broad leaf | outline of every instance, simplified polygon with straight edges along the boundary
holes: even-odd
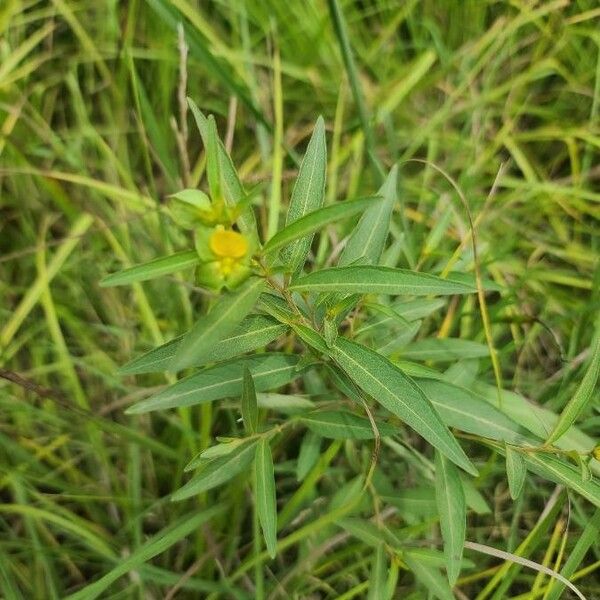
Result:
[[[118,564],[99,579],[67,597],[70,600],[92,600],[102,595],[109,587],[113,583],[121,577],[141,566],[191,534],[197,532],[202,525],[223,511],[223,506],[216,506],[200,512],[196,510],[192,513],[187,514],[170,526],[162,530],[133,551],[130,555],[119,560]]]
[[[208,461],[195,459],[185,468],[188,470],[199,465],[201,470],[188,481],[185,485],[172,495],[172,501],[179,501],[191,497],[223,484],[247,469],[253,461],[258,440],[254,439],[236,448],[225,456]]]
[[[341,202],[326,206],[311,212],[291,223],[277,233],[267,242],[263,248],[264,253],[269,253],[274,252],[283,248],[292,242],[312,234],[329,224],[337,222],[343,219],[348,218],[380,202],[382,198],[374,196],[366,198]]]
[[[300,360],[298,356],[279,353],[266,353],[253,356],[242,357],[207,368],[182,380],[151,397],[135,404],[127,410],[128,414],[144,413],[155,410],[194,405],[231,397],[239,397],[242,391],[243,373],[245,366],[251,371],[256,389],[262,391],[275,389],[291,381],[300,375],[297,367]]]
[[[446,567],[449,583],[453,586],[458,578],[460,571],[465,539],[466,525],[466,505],[464,493],[458,470],[455,465],[451,463],[440,453],[436,451],[435,465],[436,469],[435,478],[436,501],[440,519],[440,525],[444,542],[444,552],[446,559]]]
[[[298,176],[294,185],[286,220],[287,226],[322,206],[324,200],[327,160],[327,154],[324,121],[320,116],[317,121],[299,170]],[[311,245],[313,235],[292,242],[286,249],[282,256],[284,263],[294,272],[302,268]]]
[[[551,444],[563,435],[582,413],[585,409],[593,397],[595,388],[600,374],[600,326],[598,326],[595,336],[590,364],[574,395],[564,408],[559,419],[547,440],[546,444]]]
[[[210,359],[215,362],[229,359],[253,350],[263,347],[287,331],[287,326],[283,325],[266,315],[252,314],[244,318],[235,330],[228,336],[224,337],[212,351]],[[121,367],[119,371],[123,374],[135,374],[167,371],[170,364],[184,336],[180,336],[138,357]]]
[[[388,410],[399,417],[451,460],[471,474],[478,474],[458,443],[444,423],[429,400],[413,380],[407,376],[396,366],[384,357],[370,349],[340,337],[331,351],[333,357],[350,378],[362,389]]]
[[[243,383],[241,399],[241,409],[243,421],[247,432],[250,434],[256,433],[258,426],[258,406],[256,392],[252,375],[249,369],[245,366],[243,374]]]
[[[277,536],[276,538],[277,526],[277,514],[273,459],[268,439],[261,438],[256,449],[255,464],[255,499],[258,516],[268,553],[273,559],[276,554]]]
[[[196,252],[193,250],[180,252],[172,255],[155,259],[146,263],[140,264],[109,275],[100,281],[100,285],[104,287],[119,286],[152,279],[169,274],[197,265],[199,259]]]
[[[337,439],[373,439],[375,436],[372,425],[368,419],[346,411],[320,411],[304,415],[301,420],[310,430],[322,437]],[[377,423],[377,428],[381,436],[388,436],[395,434],[395,428],[388,424],[384,423]]]
[[[200,318],[179,344],[170,366],[171,369],[176,371],[194,365],[199,365],[212,359],[212,353],[219,341],[229,335],[239,324],[254,306],[264,286],[264,280],[260,278],[251,278],[233,293],[228,294],[218,301],[208,313]]]
[[[348,294],[376,294],[399,295],[445,295],[474,293],[476,289],[466,284],[440,278],[433,275],[403,269],[366,265],[355,265],[357,266],[338,267],[316,271],[311,273],[292,282],[290,289],[301,292],[334,292]]]

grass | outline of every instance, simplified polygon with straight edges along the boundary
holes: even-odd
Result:
[[[64,598],[93,582],[102,598],[361,598],[397,581],[394,598],[426,598],[420,564],[444,565],[436,511],[421,493],[434,482],[432,450],[411,434],[382,443],[369,502],[347,503],[370,456],[370,443],[326,441],[301,484],[295,481],[300,433],[288,427],[273,448],[280,526],[277,558],[271,561],[262,541],[247,477],[174,504],[168,497],[188,480],[183,469],[195,453],[216,443],[216,437],[239,434],[237,400],[150,414],[125,414],[125,409],[175,379],[168,375],[120,376],[119,365],[190,328],[206,296],[179,274],[125,288],[101,288],[98,282],[110,272],[190,247],[164,210],[166,197],[183,187],[205,186],[206,155],[184,100],[186,95],[213,115],[254,204],[263,241],[283,225],[293,181],[317,115],[324,115],[329,153],[327,202],[372,194],[392,165],[399,161],[400,192],[392,220],[387,265],[433,273],[473,271],[469,219],[454,188],[438,169],[454,179],[467,200],[475,222],[481,277],[502,287],[485,295],[503,386],[558,415],[576,391],[589,362],[594,320],[600,310],[600,118],[600,12],[593,0],[501,1],[466,0],[374,2],[203,2],[154,0],[126,2],[7,0],[0,7],[0,376],[0,593],[3,598]],[[519,555],[570,576],[589,600],[600,596],[598,510],[590,500],[529,472],[520,498],[511,500],[500,444],[474,444],[466,438],[481,473],[467,485],[467,540]],[[535,571],[467,548],[457,596],[480,600],[557,598],[557,583]],[[423,315],[417,339],[456,338],[486,344],[486,334],[476,297],[452,298]],[[447,370],[454,381],[496,394],[492,361],[468,354],[464,346],[451,359],[428,359],[423,366]],[[314,264],[325,265],[352,225],[343,221],[313,244]],[[530,408],[519,414],[517,396],[505,394],[503,406],[546,438],[552,427]],[[600,414],[595,400],[578,419],[579,436],[599,440]],[[386,563],[376,540],[398,538],[406,554]],[[301,388],[287,387],[287,393],[321,398],[322,382],[308,377]]]

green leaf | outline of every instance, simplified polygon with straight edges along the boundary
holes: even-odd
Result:
[[[303,481],[306,476],[319,458],[322,438],[309,429],[305,434],[301,443],[297,462],[296,477],[299,482]]]
[[[255,466],[255,495],[256,507],[267,550],[271,558],[276,557],[276,551],[277,539],[276,535],[277,529],[277,516],[276,497],[273,460],[269,442],[266,438],[261,438],[256,449]]]
[[[350,378],[362,389],[388,410],[399,417],[447,457],[469,473],[476,475],[477,471],[444,423],[429,400],[415,382],[388,360],[370,349],[340,337],[332,350],[332,356]]]
[[[455,600],[455,597],[447,581],[436,568],[428,565],[423,562],[421,554],[417,552],[413,553],[408,551],[402,554],[403,559],[413,573],[416,579],[433,595],[440,600]]]
[[[506,447],[506,468],[510,494],[512,499],[515,500],[520,496],[526,476],[526,468],[525,461],[522,454],[508,445]]]
[[[321,412],[310,413],[302,416],[301,420],[310,430],[319,435],[326,438],[339,439],[373,439],[375,436],[372,425],[368,419],[347,411],[319,411]],[[381,436],[388,436],[395,434],[395,428],[388,424],[384,423],[377,423],[377,428]]]
[[[186,515],[168,527],[162,530],[136,549],[128,556],[121,559],[116,566],[99,579],[67,597],[68,600],[92,600],[100,596],[108,589],[110,585],[124,575],[143,565],[175,544],[198,530],[200,526],[222,512],[223,506],[217,506],[200,512],[196,511]]]
[[[459,475],[458,469],[443,456],[440,452],[436,452],[435,463],[436,470],[435,477],[436,502],[440,518],[440,525],[444,542],[444,552],[446,559],[446,568],[449,582],[452,587],[457,581],[460,571],[466,531],[466,503],[462,484]]]
[[[436,408],[446,425],[469,433],[496,440],[514,442],[522,438],[519,425],[480,396],[464,388],[442,381],[431,379],[420,379],[416,382]]]
[[[428,338],[413,342],[403,348],[400,352],[402,359],[424,361],[428,360],[439,361],[455,361],[455,360],[476,358],[489,356],[489,349],[487,345],[469,340],[450,338]]]
[[[135,404],[125,411],[129,414],[137,414],[155,410],[195,405],[225,398],[238,397],[242,391],[243,373],[244,367],[248,367],[252,374],[257,391],[265,391],[277,388],[291,381],[300,375],[297,366],[300,360],[298,356],[279,353],[265,353],[252,356],[241,357],[205,369],[182,380],[151,397]]]
[[[250,434],[256,433],[258,426],[258,406],[255,388],[251,372],[247,367],[244,367],[243,376],[243,384],[241,400],[241,409],[243,421],[247,432]]]
[[[220,161],[218,151],[218,136],[215,119],[213,115],[209,115],[207,122],[206,151],[206,169],[210,192],[213,203],[221,201],[222,197],[221,190],[221,176]]]
[[[383,543],[379,543],[373,558],[369,583],[368,600],[382,600],[385,596],[386,581],[387,559]]]
[[[251,278],[233,293],[229,293],[219,300],[209,313],[200,318],[179,344],[170,366],[171,370],[178,370],[212,360],[212,353],[219,341],[229,335],[255,305],[264,285],[264,280],[260,278]]]
[[[398,167],[394,165],[377,194],[383,197],[383,201],[375,204],[365,211],[349,238],[339,260],[339,266],[346,266],[359,260],[372,264],[377,264],[381,257],[388,233],[391,216],[396,199]]]
[[[574,395],[564,408],[557,423],[548,438],[545,444],[551,444],[561,437],[575,422],[585,409],[591,400],[600,374],[600,325],[596,331],[594,339],[592,354],[589,366]]]
[[[313,211],[294,221],[278,232],[267,242],[263,248],[264,253],[268,253],[277,251],[294,241],[315,233],[317,231],[327,225],[348,218],[381,201],[381,198],[375,196],[361,199],[351,200],[329,205]]]
[[[474,293],[476,289],[462,283],[444,279],[429,274],[416,272],[408,270],[377,266],[363,265],[337,267],[313,272],[292,282],[290,289],[301,292],[333,292],[349,294],[368,294],[411,295],[415,296],[432,294],[439,295],[466,294]]]
[[[280,323],[268,316],[259,314],[251,314],[246,316],[234,331],[228,336],[224,337],[212,351],[210,357],[211,361],[215,362],[229,359],[253,350],[263,347],[287,331],[287,326]],[[119,369],[120,374],[135,374],[167,371],[171,361],[175,355],[178,347],[184,336],[180,336],[134,359]]]
[[[325,189],[327,154],[324,121],[320,116],[317,121],[299,170],[298,176],[293,189],[286,221],[287,226],[319,208],[323,204]],[[312,235],[293,241],[286,249],[282,256],[284,263],[294,272],[301,269],[308,253],[312,242]]]
[[[246,194],[241,183],[231,160],[225,148],[220,140],[217,140],[217,146],[220,163],[220,172],[223,197],[227,206],[232,207],[246,199]],[[241,231],[249,237],[254,242],[258,241],[256,221],[252,208],[250,207],[243,210],[237,221]],[[192,112],[206,148],[208,144],[208,120],[202,113],[194,102],[188,98],[188,103]]]
[[[179,501],[204,492],[220,485],[228,481],[238,474],[244,471],[251,465],[254,458],[256,445],[258,440],[254,439],[238,447],[223,457],[207,461],[197,457],[186,466],[187,471],[200,465],[201,471],[195,475],[182,487],[171,496],[172,501]]]
[[[176,272],[196,265],[199,260],[197,253],[194,250],[181,252],[168,256],[155,259],[146,263],[140,264],[109,275],[100,281],[100,286],[107,287],[131,284],[135,282],[145,281]]]

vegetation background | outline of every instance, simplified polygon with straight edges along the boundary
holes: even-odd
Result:
[[[108,273],[186,247],[186,238],[161,211],[167,194],[202,183],[206,155],[186,107],[185,95],[213,114],[247,188],[256,190],[255,204],[265,238],[282,223],[293,177],[317,115],[325,118],[329,156],[327,201],[373,193],[379,184],[374,163],[400,163],[400,194],[391,234],[402,242],[396,265],[428,272],[442,269],[451,260],[473,264],[468,249],[469,222],[454,190],[431,164],[442,167],[461,187],[476,219],[482,272],[503,289],[487,298],[504,386],[559,414],[582,378],[600,305],[600,118],[600,9],[596,0],[281,1],[105,0],[1,0],[0,5],[0,351],[0,594],[7,599],[62,598],[111,571],[115,580],[101,598],[237,598],[264,597],[326,598],[379,597],[373,590],[373,549],[367,536],[320,520],[324,507],[352,471],[352,448],[331,445],[298,497],[294,470],[300,439],[292,436],[276,452],[279,508],[294,502],[283,536],[288,544],[275,560],[251,561],[258,549],[247,482],[241,477],[201,498],[172,504],[167,497],[185,481],[183,470],[193,451],[234,430],[233,410],[214,411],[210,422],[193,410],[188,424],[171,410],[149,415],[124,415],[125,408],[170,380],[164,376],[122,377],[116,371],[125,361],[189,328],[202,297],[187,278],[173,277],[128,288],[100,289],[98,281]],[[467,538],[560,570],[571,555],[570,575],[588,599],[600,598],[600,515],[591,503],[531,475],[518,501],[510,500],[502,455],[480,449],[480,476],[475,480],[476,510],[470,511]],[[455,593],[457,598],[554,598],[547,576],[469,550]],[[463,338],[458,368],[494,385],[492,365],[479,351],[486,339],[475,299],[446,302],[422,322],[418,338]],[[418,568],[400,562],[395,598],[425,598],[440,591]],[[401,521],[406,502],[381,515],[424,537],[437,531],[435,511]],[[418,460],[392,455],[386,459],[409,485],[419,478]],[[598,396],[579,422],[580,430],[597,440],[600,427]],[[172,527],[211,506],[224,510],[183,535]],[[153,534],[164,541],[131,570],[110,571],[144,549]],[[320,260],[342,239],[343,230],[330,228]],[[449,360],[425,355],[431,365],[446,369]],[[337,10],[348,37],[335,27]]]

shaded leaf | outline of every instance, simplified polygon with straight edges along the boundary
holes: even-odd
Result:
[[[258,406],[256,392],[251,372],[247,367],[244,367],[243,376],[243,383],[241,399],[241,409],[243,421],[247,432],[251,434],[257,432],[258,424]]]
[[[276,554],[277,536],[276,538],[277,526],[277,519],[276,496],[273,460],[269,442],[266,438],[261,438],[256,448],[255,467],[255,498],[258,515],[259,520],[269,555],[274,558]]]
[[[304,415],[301,419],[304,424],[313,432],[323,437],[335,439],[373,439],[375,435],[369,419],[347,411],[321,411]],[[395,432],[395,428],[389,424],[383,423],[376,423],[380,436],[393,435]]]
[[[469,340],[450,338],[428,338],[413,342],[403,348],[400,353],[403,359],[424,361],[428,360],[439,361],[451,361],[489,356],[489,349],[487,345]]]
[[[298,481],[303,481],[306,476],[315,464],[319,457],[322,438],[311,430],[308,430],[304,435],[301,443],[297,462],[296,477]]]
[[[444,578],[438,569],[427,564],[423,561],[420,553],[408,551],[402,554],[403,559],[413,573],[416,579],[433,595],[440,600],[456,600],[446,578]]]

